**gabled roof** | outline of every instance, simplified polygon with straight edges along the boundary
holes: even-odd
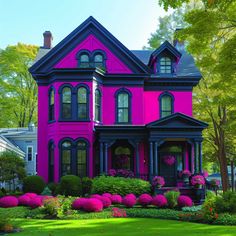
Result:
[[[152,122],[148,124],[147,125],[148,128],[158,128],[171,129],[175,128],[180,129],[189,129],[187,128],[196,129],[203,129],[207,128],[208,124],[206,123],[191,117],[181,113],[178,112],[171,115],[160,119],[156,121]]]
[[[45,73],[49,71],[53,66],[63,58],[72,50],[77,46],[79,42],[85,39],[89,34],[93,34],[98,37],[100,41],[106,45],[108,45],[109,49],[119,58],[125,60],[126,65],[133,71],[137,73],[149,73],[149,68],[119,41],[107,30],[96,20],[91,16],[86,20],[66,37],[59,43],[36,62],[29,70],[33,75],[40,73]]]
[[[161,46],[154,51],[151,55],[149,62],[150,63],[152,58],[157,56],[161,54],[162,52],[166,50],[170,52],[170,54],[171,54],[175,57],[181,57],[181,53],[172,45],[167,41],[165,41]]]

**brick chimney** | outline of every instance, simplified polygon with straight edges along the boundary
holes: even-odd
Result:
[[[44,39],[44,43],[43,48],[50,49],[52,48],[52,39],[53,41],[52,33],[49,31],[45,31],[43,34]]]

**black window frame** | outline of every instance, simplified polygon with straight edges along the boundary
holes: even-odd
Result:
[[[78,68],[82,69],[86,69],[91,67],[91,52],[87,50],[81,50],[77,53],[76,57],[77,61],[77,64]],[[81,60],[84,55],[85,57],[85,54],[88,58],[88,60],[89,61],[85,62]],[[87,63],[87,66],[80,66],[82,65],[86,65]]]
[[[94,112],[95,112],[94,118],[96,122],[101,122],[101,115],[102,109],[101,111],[102,107],[101,105],[102,103],[102,98],[101,91],[97,88],[95,91],[95,99],[94,104],[95,108]]]
[[[49,91],[48,92],[48,121],[51,122],[55,121],[55,91],[54,87],[50,87]],[[52,97],[51,97],[53,94],[53,105],[51,102]]]
[[[159,103],[160,111],[159,109],[160,113],[160,118],[163,118],[170,115],[174,113],[174,97],[171,93],[167,92],[162,93],[159,97]],[[162,103],[162,102],[165,97],[169,97],[171,100],[170,109],[166,110],[163,110]],[[167,115],[162,114],[168,112],[171,114]]]
[[[73,148],[73,140],[69,138],[64,138],[66,139],[62,139],[59,144],[60,152],[60,177],[64,176],[65,175],[69,175],[73,173],[73,164],[72,166],[73,158],[73,152],[72,154]],[[68,173],[64,174],[63,171],[63,151],[65,150],[69,150],[70,152],[70,173]],[[63,147],[63,143],[66,143],[64,142],[68,142],[70,143],[70,147]]]

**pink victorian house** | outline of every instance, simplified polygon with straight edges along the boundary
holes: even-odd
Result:
[[[36,63],[29,69],[38,85],[38,157],[37,170],[39,175],[49,182],[58,182],[61,176],[70,174],[93,177],[102,173],[107,173],[111,169],[125,169],[132,170],[136,176],[145,179],[150,179],[157,174],[165,178],[166,186],[177,186],[180,171],[187,169],[193,173],[202,173],[202,132],[207,124],[192,117],[192,91],[202,77],[195,65],[192,56],[185,51],[183,45],[177,41],[173,45],[166,41],[157,50],[129,50],[98,22],[92,17],[90,17],[51,50],[51,34],[48,30],[44,34],[44,47],[40,48]],[[166,162],[167,158],[173,159],[171,165]]]

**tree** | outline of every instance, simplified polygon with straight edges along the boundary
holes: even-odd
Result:
[[[25,163],[23,159],[19,157],[16,153],[9,151],[5,151],[0,154],[0,182],[5,182],[9,184],[10,188],[10,190],[12,185],[14,190],[15,188],[16,180],[20,181],[24,180],[23,179],[26,175],[25,167]]]
[[[4,50],[0,50],[0,110],[1,114],[0,119],[0,127],[23,127],[27,126],[31,122],[36,122],[37,100],[37,86],[31,75],[28,71],[28,69],[32,64],[36,56],[39,47],[19,43],[15,46],[9,46]]]
[[[196,95],[194,98],[196,111],[196,115],[209,122],[209,127],[204,135],[206,140],[205,145],[211,152],[210,159],[218,161],[222,178],[222,183],[224,192],[228,189],[228,172],[227,167],[230,155],[235,152],[235,135],[236,131],[235,116],[236,111],[235,104],[235,99],[236,53],[236,2],[232,0],[202,0],[200,1],[180,0],[173,1],[169,0],[159,0],[159,2],[166,9],[171,7],[176,9],[186,4],[195,4],[195,8],[185,14],[184,19],[189,25],[178,34],[180,40],[188,40],[188,51],[194,55],[197,64],[201,71],[203,78],[199,85],[195,90]]]

